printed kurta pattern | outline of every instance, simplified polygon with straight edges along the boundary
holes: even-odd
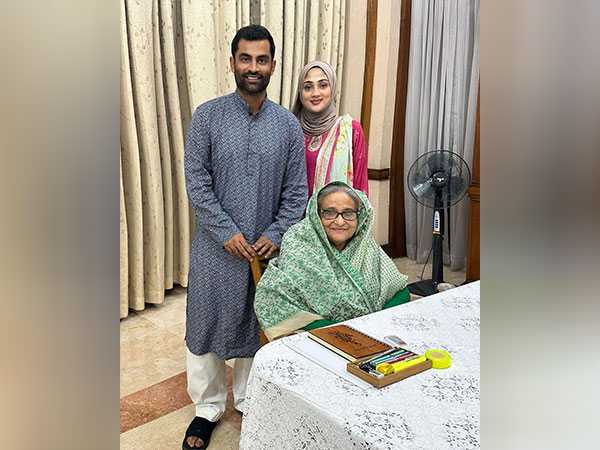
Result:
[[[222,359],[253,356],[258,348],[258,323],[253,309],[254,289],[248,262],[225,252],[223,244],[239,231],[252,244],[263,234],[279,246],[284,232],[303,216],[307,199],[306,169],[304,157],[303,134],[299,124],[291,113],[267,99],[255,115],[250,115],[248,107],[239,94],[235,93],[206,102],[195,111],[188,134],[185,152],[185,170],[188,195],[196,213],[197,229],[192,245],[188,292],[186,342],[191,352],[198,355],[213,351]]]

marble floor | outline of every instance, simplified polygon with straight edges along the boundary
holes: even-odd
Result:
[[[180,448],[184,432],[194,415],[194,409],[186,392],[185,365],[185,322],[186,288],[176,287],[169,292],[164,303],[160,305],[148,305],[145,310],[138,312],[130,311],[130,315],[120,322],[120,361],[121,433],[120,450],[170,450]],[[229,394],[226,412],[213,434],[210,450],[237,450],[241,425],[241,417],[233,408],[231,401],[231,370],[227,367]],[[410,283],[419,279],[424,266],[406,258],[399,258],[394,261],[401,272],[408,275]],[[452,272],[444,268],[444,281],[457,285],[465,281],[465,271]],[[425,269],[425,278],[432,276],[429,264]]]

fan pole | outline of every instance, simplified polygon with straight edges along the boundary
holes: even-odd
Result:
[[[437,292],[437,285],[444,282],[443,279],[443,245],[444,223],[445,215],[441,199],[441,195],[436,195],[435,200],[433,219],[432,254],[433,252],[432,269],[432,276],[433,286]]]
[[[436,294],[438,290],[437,286],[443,282],[443,244],[444,222],[444,211],[441,192],[437,188],[434,200],[432,247],[433,258],[432,263],[432,279],[428,279],[415,282],[408,285],[409,291],[413,294],[425,297],[431,295]]]

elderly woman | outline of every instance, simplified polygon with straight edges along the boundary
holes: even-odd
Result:
[[[271,261],[257,286],[254,307],[262,329],[270,340],[293,332],[300,329],[308,330],[370,313],[408,301],[407,277],[399,272],[393,263],[372,237],[373,210],[365,194],[352,188],[343,182],[332,182],[313,195],[308,204],[306,217],[287,231],[283,238],[280,255]]]
[[[331,181],[343,181],[368,195],[367,143],[360,123],[347,114],[339,116],[334,100],[336,89],[336,75],[331,66],[325,62],[313,61],[304,66],[298,79],[298,95],[292,111],[298,118],[304,132],[305,153],[309,196]]]

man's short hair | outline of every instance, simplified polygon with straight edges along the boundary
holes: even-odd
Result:
[[[275,46],[273,38],[270,32],[264,27],[260,25],[252,24],[239,29],[233,39],[231,45],[231,53],[234,58],[239,46],[239,41],[242,39],[249,41],[269,40],[271,59],[274,59],[275,51]]]

